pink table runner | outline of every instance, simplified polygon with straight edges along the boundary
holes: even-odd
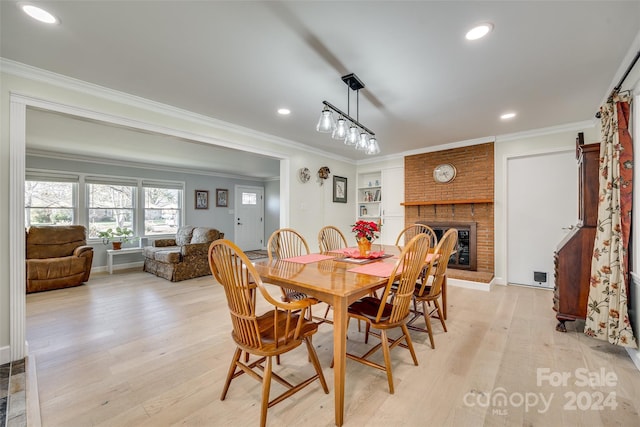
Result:
[[[372,263],[353,268],[348,270],[350,272],[371,275],[381,277],[388,277],[391,275],[392,271],[395,266],[395,263],[381,262]],[[396,272],[401,273],[403,268],[401,265]]]
[[[327,255],[317,254],[310,254],[284,259],[282,260],[303,264],[307,264],[320,261],[335,258]]]

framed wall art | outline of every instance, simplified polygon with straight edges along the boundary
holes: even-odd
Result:
[[[347,203],[347,177],[341,177],[337,176],[333,175],[333,202],[342,203]]]
[[[226,189],[216,189],[216,207],[228,207],[228,190]]]
[[[208,209],[209,205],[208,200],[209,191],[205,190],[195,190],[195,209]]]

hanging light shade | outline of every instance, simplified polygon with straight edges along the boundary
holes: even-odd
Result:
[[[360,134],[357,144],[355,148],[358,150],[365,150],[367,149],[369,144],[368,142],[369,136],[366,132],[362,131]]]
[[[320,118],[316,127],[317,132],[326,133],[332,132],[335,127],[335,122],[333,117],[332,112],[329,108],[326,107],[322,110]]]
[[[358,142],[359,137],[358,128],[353,124],[352,124],[349,129],[347,136],[345,139],[344,143],[349,146],[356,146]]]
[[[366,154],[369,155],[376,155],[380,153],[380,149],[376,138],[372,136],[369,140],[368,145],[366,149]]]
[[[332,138],[338,140],[344,140],[346,137],[348,132],[348,128],[346,119],[342,116],[340,116],[336,123],[336,125],[334,129],[332,134]]]
[[[359,120],[359,91],[365,87],[364,83],[354,74],[352,73],[347,75],[342,76],[342,80],[347,86],[347,113],[344,112],[327,101],[323,101],[324,107],[322,111],[321,116],[316,128],[317,132],[327,133],[332,132],[332,138],[338,140],[343,139],[346,146],[352,146],[358,150],[364,151],[368,154],[378,154],[380,151],[374,132],[362,124]],[[350,115],[350,90],[356,92],[356,114],[355,118]],[[337,124],[333,118],[332,112],[339,114]]]

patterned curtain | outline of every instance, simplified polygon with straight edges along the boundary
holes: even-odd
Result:
[[[632,330],[628,313],[628,250],[631,220],[633,163],[632,140],[628,130],[631,99],[628,94],[617,94],[600,108],[601,118],[601,134],[598,221],[591,270],[591,278],[585,327],[585,334],[625,347],[637,348],[637,343]]]

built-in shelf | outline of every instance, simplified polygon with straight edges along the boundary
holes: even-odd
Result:
[[[442,205],[467,204],[488,204],[493,203],[493,199],[459,199],[457,200],[445,200],[427,201],[405,202],[401,203],[401,205],[406,206],[419,206]]]

